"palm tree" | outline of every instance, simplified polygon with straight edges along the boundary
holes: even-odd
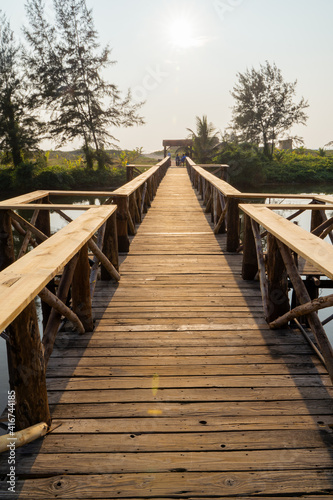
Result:
[[[211,162],[213,157],[216,152],[218,145],[219,147],[218,131],[216,131],[215,127],[212,123],[208,123],[206,114],[201,118],[196,115],[196,134],[193,130],[188,128],[187,130],[191,133],[193,141],[193,156],[196,162],[204,164]]]

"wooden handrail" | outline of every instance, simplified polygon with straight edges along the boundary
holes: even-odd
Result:
[[[259,206],[266,206],[271,209],[294,209],[311,210],[319,213],[324,210],[329,209],[333,209],[333,197],[328,195],[320,195],[304,194],[300,195],[290,194],[266,193],[242,193],[227,182],[218,178],[214,175],[204,169],[204,165],[196,165],[190,158],[186,158],[186,163],[189,175],[195,188],[197,188],[206,206],[206,213],[210,211],[214,227],[215,234],[226,232],[226,227],[230,227],[227,233],[227,251],[233,252],[239,251],[243,248],[240,244],[239,231],[239,203],[242,201],[272,198],[279,199],[297,199],[312,200],[312,204],[308,205],[304,204],[262,204]],[[329,233],[333,243],[333,234]],[[229,200],[227,209],[225,208],[227,204],[227,200]]]
[[[332,296],[320,299],[312,299],[303,281],[291,251],[302,257],[319,271],[332,280],[333,276],[333,246],[319,237],[304,229],[272,211],[270,207],[252,204],[240,204],[239,208],[244,212],[247,226],[247,219],[251,220],[253,228],[253,234],[246,230],[243,245],[243,279],[252,279],[256,268],[260,268],[260,284],[266,320],[272,329],[278,328],[300,315],[307,317],[309,325],[316,340],[331,379],[333,383],[333,350],[317,314],[318,309],[332,305]],[[259,234],[259,225],[266,229],[269,238],[267,248],[267,253],[265,261],[262,248],[258,249],[256,257],[253,251],[254,239],[258,242]],[[299,305],[291,311],[287,295],[287,275],[293,286]],[[317,205],[308,205],[309,209]]]
[[[270,210],[265,206],[246,204],[240,204],[240,209],[266,229],[271,234],[309,262],[317,269],[321,271],[329,278],[333,280],[333,246],[305,230],[299,226]]]
[[[30,252],[5,269],[0,274],[0,331],[4,330],[18,315],[58,273],[85,244],[94,234],[99,227],[115,212],[117,207],[113,205],[102,205],[90,209]]]
[[[2,206],[8,203],[10,203],[14,205],[28,203],[44,198],[49,195],[49,191],[43,190],[38,190],[40,191],[35,191],[9,199],[1,201],[0,202],[0,206],[2,209]]]
[[[324,211],[333,209],[333,197],[329,195],[257,193],[242,193],[226,182],[221,180],[194,163],[191,159],[187,158],[187,168],[194,187],[202,198],[206,213],[210,211],[215,233],[227,232],[227,250],[233,252],[243,250],[243,260],[242,271],[243,279],[253,279],[259,275],[265,318],[272,329],[301,314],[306,316],[313,333],[316,338],[333,382],[333,352],[325,332],[316,312],[320,308],[331,304],[332,300],[311,300],[317,297],[309,295],[296,266],[292,266],[288,252],[292,251],[303,258],[321,273],[333,280],[333,246],[323,240],[328,234],[333,244],[332,219],[328,219]],[[312,212],[311,227],[309,232],[290,221],[307,210]],[[310,203],[268,204],[255,204],[252,200],[269,198],[280,199],[312,200]],[[299,302],[301,306],[291,311],[288,296],[288,274]],[[244,213],[243,234],[243,244],[240,246],[239,227],[240,210]],[[295,210],[294,214],[286,219],[273,211],[279,209]],[[263,237],[267,237],[267,251],[265,256],[261,241]],[[264,230],[260,235],[259,226],[263,226]]]
[[[171,162],[170,158],[166,157],[156,165],[139,175],[123,186],[113,192],[110,199],[118,206],[117,215],[117,224],[118,244],[119,252],[128,252],[130,243],[129,239],[129,235],[134,235],[136,232],[136,223],[140,223],[144,212],[146,212],[156,192],[158,186]]]
[[[203,178],[207,180],[210,184],[216,188],[225,196],[237,196],[241,195],[241,192],[222,179],[217,178],[214,174],[208,172],[201,166],[196,165],[190,158],[187,158],[187,165],[191,167],[193,171],[199,174]]]
[[[16,396],[16,429],[24,429],[40,422],[50,425],[51,420],[48,406],[45,371],[63,315],[69,319],[81,333],[93,329],[91,300],[98,274],[97,271],[101,263],[101,279],[120,279],[118,268],[118,229],[119,233],[120,248],[124,250],[124,237],[128,242],[128,232],[135,233],[135,224],[140,222],[144,211],[148,208],[171,160],[167,158],[115,191],[74,192],[62,191],[37,191],[2,201],[0,205],[0,230],[3,236],[0,254],[0,327],[7,344],[10,385]],[[75,196],[98,196],[107,198],[105,205],[74,205],[49,203],[49,195],[70,195]],[[58,212],[69,224],[50,237],[50,211]],[[19,259],[15,262],[12,231],[12,226],[25,238]],[[41,342],[34,299],[38,295],[42,298],[44,331]],[[36,210],[33,220],[28,222],[16,210]],[[73,221],[63,210],[80,210],[85,212]],[[94,265],[90,268],[88,257],[88,247],[94,254]],[[62,272],[59,285],[56,292],[53,279]],[[65,303],[71,286],[71,308]],[[35,248],[26,254],[27,243]],[[94,235],[98,230],[97,243]]]
[[[28,253],[6,267],[0,274],[0,331],[6,330],[10,387],[15,391],[16,401],[16,424],[18,431],[42,421],[49,425],[51,421],[48,405],[45,374],[47,361],[51,353],[61,320],[62,315],[73,321],[81,333],[93,326],[92,320],[91,299],[89,286],[85,286],[85,276],[89,273],[88,248],[89,243],[95,254],[112,276],[119,279],[119,275],[109,260],[110,256],[103,253],[92,240],[96,231],[101,227],[112,227],[116,232],[116,224],[107,226],[108,220],[115,219],[117,207],[113,205],[101,205],[89,209],[72,222],[49,238],[41,231],[30,225],[29,229],[34,230],[41,243]],[[52,308],[41,343],[34,299],[38,294]],[[0,210],[2,230],[8,241],[8,245],[4,250],[8,253],[1,261],[15,260],[11,243],[10,224],[11,216],[18,215],[11,211]],[[45,288],[62,269],[65,269],[56,295]],[[65,304],[69,288],[72,283],[72,311]],[[76,266],[80,260],[80,265],[76,272]]]
[[[215,234],[226,232],[226,227],[228,227],[227,234],[227,251],[234,252],[239,246],[239,221],[238,198],[241,198],[242,193],[224,180],[218,178],[213,174],[209,172],[202,167],[197,165],[188,157],[186,163],[189,175],[195,188],[197,188],[206,206],[206,212],[211,212],[212,221],[214,224],[214,230]]]

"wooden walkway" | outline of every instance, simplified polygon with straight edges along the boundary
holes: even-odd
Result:
[[[286,499],[299,498],[328,500],[333,493],[332,427],[333,423],[332,387],[325,370],[297,331],[270,331],[263,319],[260,291],[256,283],[243,281],[241,277],[241,255],[225,253],[225,235],[215,236],[192,187],[185,169],[169,168],[150,209],[132,242],[129,254],[122,256],[121,280],[118,285],[99,282],[94,305],[96,327],[93,334],[63,334],[59,337],[48,367],[48,389],[53,419],[52,432],[44,438],[17,451],[18,499],[108,499],[235,498]],[[4,485],[7,464],[2,456],[0,474]],[[13,494],[3,491],[1,498],[16,498]]]

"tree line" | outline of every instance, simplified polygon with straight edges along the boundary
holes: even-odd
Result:
[[[23,29],[25,42],[24,46],[18,44],[5,14],[1,12],[0,17],[0,151],[5,155],[5,161],[11,160],[15,167],[23,163],[26,152],[36,151],[42,139],[54,139],[58,148],[76,139],[80,139],[86,163],[92,169],[95,160],[101,169],[109,159],[104,149],[115,143],[116,139],[110,132],[110,127],[129,126],[145,123],[138,110],[143,103],[133,104],[130,91],[123,97],[116,85],[105,80],[103,76],[104,70],[116,62],[111,60],[111,51],[108,46],[101,48],[98,39],[98,34],[94,26],[92,11],[88,9],[85,0],[53,0],[54,17],[52,21],[47,18],[42,0],[26,0],[26,11],[28,23]]]
[[[261,148],[264,156],[268,159],[272,159],[277,140],[285,136],[295,124],[306,124],[307,118],[305,110],[309,105],[303,97],[296,103],[295,98],[297,81],[291,82],[285,82],[280,69],[267,61],[257,70],[253,68],[237,75],[238,80],[231,93],[235,101],[232,111],[232,123],[220,142],[218,132],[212,123],[208,123],[207,116],[196,117],[196,132],[190,129],[186,129],[191,133],[194,145],[194,157],[200,163],[206,163],[212,160],[220,148],[222,143],[231,142]],[[303,142],[297,136],[296,141]]]

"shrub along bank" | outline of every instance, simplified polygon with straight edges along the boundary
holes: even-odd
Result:
[[[77,166],[70,168],[63,166],[49,166],[42,168],[37,165],[30,162],[20,164],[15,170],[11,167],[0,167],[0,192],[3,194],[9,192],[27,192],[39,189],[54,190],[76,190],[107,189],[119,186],[126,182],[126,174],[125,169],[120,169],[115,167],[101,170],[89,169]]]
[[[274,184],[289,184],[306,185],[325,182],[333,184],[333,155],[326,153],[322,156],[313,151],[309,152],[303,149],[292,151],[288,151],[276,150],[273,154],[272,159],[268,159],[256,146],[248,144],[236,144],[230,143],[223,146],[222,150],[213,160],[217,163],[225,163],[229,165],[230,181],[234,186],[242,186],[257,187],[261,185]]]

